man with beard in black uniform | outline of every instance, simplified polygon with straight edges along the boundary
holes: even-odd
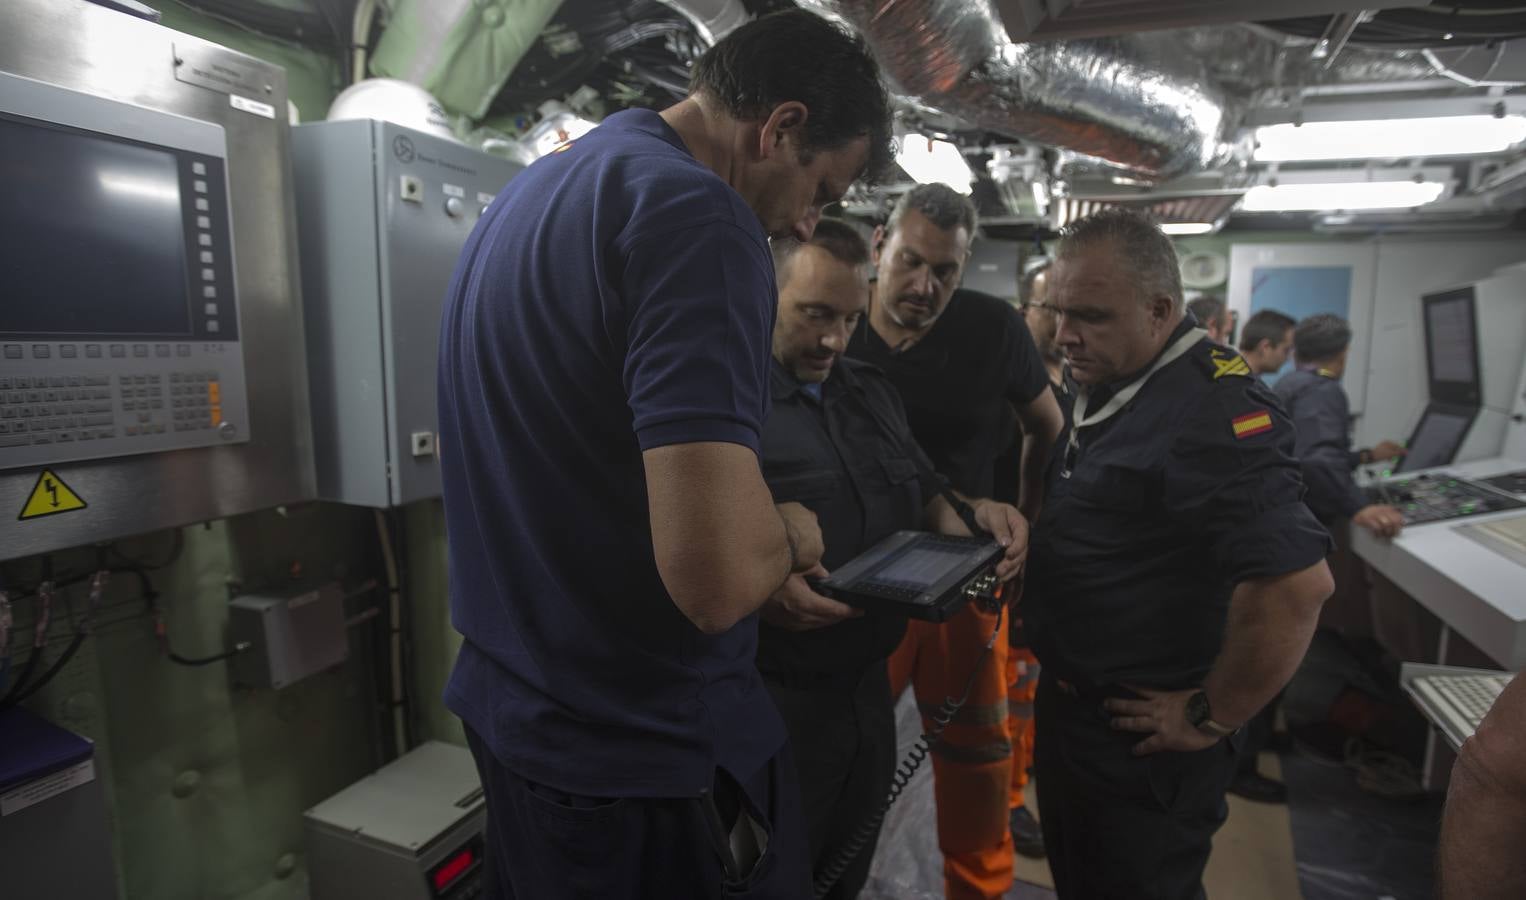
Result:
[[[982,499],[966,501],[948,490],[912,436],[893,384],[873,366],[840,357],[867,304],[869,248],[846,221],[822,218],[809,243],[773,242],[779,295],[770,380],[772,407],[762,434],[762,473],[777,503],[798,502],[815,514],[823,536],[823,566],[804,575],[824,575],[900,529],[923,529],[958,535],[970,534],[954,505],[968,505],[975,524],[1008,548],[995,574],[1004,580],[1015,574],[1027,546],[1027,523],[1013,506]],[[890,614],[867,614],[814,592],[803,576],[790,577],[762,609],[757,664],[786,724],[798,771],[814,875],[817,880],[862,824],[876,814],[889,789],[896,745],[894,712],[885,661],[901,640],[907,620]],[[856,896],[867,878],[875,847],[870,840],[826,897],[843,900]]]
[[[1204,896],[1201,881],[1214,833],[1227,815],[1224,793],[1236,770],[1237,730],[1282,689],[1302,659],[1332,581],[1324,560],[1330,539],[1305,505],[1292,425],[1273,395],[1254,378],[1240,356],[1210,341],[1185,313],[1177,260],[1170,240],[1141,213],[1115,207],[1068,227],[1049,273],[1049,295],[1074,397],[1066,434],[1051,454],[1042,515],[1035,525],[1023,604],[1028,638],[1043,666],[1036,711],[1041,823],[1060,900],[1193,900]]]

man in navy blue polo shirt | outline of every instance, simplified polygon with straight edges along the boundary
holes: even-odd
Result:
[[[809,238],[822,206],[839,198],[854,179],[889,160],[889,112],[877,68],[862,41],[808,12],[794,11],[758,19],[724,38],[695,65],[690,97],[662,112],[626,111],[531,166],[507,186],[467,242],[447,299],[441,336],[439,406],[453,624],[466,638],[445,693],[447,705],[462,718],[487,791],[490,898],[808,897],[808,864],[783,727],[754,666],[757,610],[789,574],[814,567],[822,548],[814,517],[798,505],[776,509],[758,467],[759,433],[769,402],[770,335],[777,301],[768,238]]]

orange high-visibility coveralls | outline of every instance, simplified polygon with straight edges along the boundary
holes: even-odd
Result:
[[[996,900],[1011,888],[1014,878],[1014,849],[1008,823],[1008,803],[1011,780],[1012,748],[1008,732],[1008,646],[1006,617],[976,680],[967,702],[932,749],[939,845],[944,857],[945,892],[948,900]],[[946,698],[958,700],[971,676],[971,669],[995,626],[997,617],[971,604],[943,624],[912,620],[903,641],[888,662],[893,696],[899,697],[909,682],[914,688],[925,731],[933,726],[932,718]]]

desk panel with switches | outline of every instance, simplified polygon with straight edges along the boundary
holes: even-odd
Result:
[[[1393,505],[1403,513],[1406,524],[1413,525],[1521,508],[1526,508],[1526,504],[1512,496],[1482,484],[1446,474],[1427,473],[1383,482],[1367,488],[1367,496],[1373,502]]]

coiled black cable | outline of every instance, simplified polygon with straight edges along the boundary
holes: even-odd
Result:
[[[921,736],[898,764],[885,799],[875,814],[864,820],[856,830],[814,878],[814,897],[818,900],[826,895],[874,838],[888,811],[909,786],[913,777],[930,754],[932,748],[968,700],[983,667],[999,634],[1005,609],[998,592],[996,610],[997,622],[975,663],[959,699],[946,697],[932,718],[932,727]]]

